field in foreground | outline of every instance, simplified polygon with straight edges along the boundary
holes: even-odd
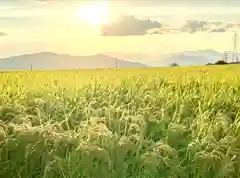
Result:
[[[0,73],[0,178],[8,178],[129,178],[236,178],[240,176],[240,66],[218,66],[183,68],[112,70],[32,72],[16,72]]]

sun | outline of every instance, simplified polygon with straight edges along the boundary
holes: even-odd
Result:
[[[91,25],[98,26],[100,25],[109,23],[109,8],[107,3],[101,3],[97,4],[87,5],[79,8],[76,12],[76,18],[80,20],[82,22]]]

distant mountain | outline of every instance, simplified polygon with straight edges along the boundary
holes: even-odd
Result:
[[[186,51],[172,54],[156,55],[146,55],[139,53],[134,54],[118,53],[111,53],[99,54],[87,56],[73,56],[65,54],[60,54],[49,52],[34,53],[30,54],[25,54],[17,56],[13,56],[6,58],[0,58],[0,70],[28,70],[32,67],[33,70],[45,70],[78,69],[87,69],[110,68],[116,68],[116,64],[118,68],[136,68],[157,67],[168,66],[173,63],[176,63],[182,66],[205,65],[209,63],[214,63],[219,60],[223,59],[224,54],[210,49],[204,49],[206,50]],[[232,54],[231,52],[228,52],[229,61],[231,60]]]
[[[159,59],[161,57],[158,55],[147,55],[139,53],[135,53],[131,54],[127,53],[115,52],[106,52],[105,54],[114,58],[125,59],[126,59],[130,61],[140,61],[145,64],[146,64],[150,61],[154,61]],[[162,55],[161,56],[162,58]]]
[[[203,50],[189,51],[185,51],[178,53],[167,54],[157,55],[146,55],[139,53],[134,54],[118,53],[107,53],[109,56],[123,59],[127,59],[133,61],[140,61],[145,64],[149,66],[155,67],[162,66],[168,66],[172,63],[175,62],[182,66],[203,65],[207,64],[208,63],[214,63],[219,60],[223,59],[223,53],[218,52],[211,49],[205,49]],[[230,52],[229,54],[229,58],[231,56]]]
[[[184,54],[190,56],[197,56],[212,57],[221,57],[222,53],[220,53],[211,49],[207,49],[203,50],[189,51],[185,51],[180,54]]]
[[[70,69],[86,69],[109,68],[116,68],[116,64],[118,68],[145,68],[149,66],[138,62],[132,62],[116,59],[118,58],[113,58],[107,55],[101,54],[94,55],[90,56],[72,56],[65,54],[59,54],[48,52],[40,52],[42,53],[25,54],[17,56],[13,56],[6,58],[0,58],[0,70],[28,70],[32,67],[33,70],[47,70]]]
[[[210,49],[205,49],[207,50],[186,51],[178,53],[170,54],[167,56],[163,57],[159,57],[159,60],[153,61],[149,63],[149,65],[154,66],[168,66],[172,63],[175,62],[181,66],[186,66],[201,65],[205,65],[208,63],[214,63],[217,61],[222,59],[224,54]],[[229,56],[230,58],[230,55]]]

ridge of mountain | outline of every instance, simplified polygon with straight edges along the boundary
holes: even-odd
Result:
[[[148,66],[139,62],[132,62],[111,57],[107,55],[99,53],[94,55],[84,56],[73,56],[66,54],[59,54],[51,52],[39,52],[37,53],[23,54],[9,57],[5,58],[0,58],[0,70],[28,70],[32,68],[34,70],[53,70],[58,69],[56,70],[63,69],[88,69],[109,68],[144,68],[148,67]]]
[[[67,54],[61,54],[50,52],[39,52],[27,54],[23,54],[9,57],[5,58],[0,58],[0,70],[28,70],[32,67],[34,71],[34,69],[38,70],[59,69],[86,69],[109,68],[135,68],[158,67],[169,66],[172,62],[177,63],[181,66],[204,65],[215,62],[222,59],[224,55],[223,53],[216,51],[212,49],[204,49],[200,50],[193,50],[185,51],[177,53],[170,54],[154,55],[150,55],[138,53],[123,53],[119,52],[103,53],[99,53],[91,55],[80,56],[76,56]],[[229,57],[233,54],[229,51],[227,53]]]
[[[212,49],[200,49],[198,50],[190,50],[176,53],[166,54],[161,54],[152,56],[139,53],[134,54],[118,53],[111,53],[109,54],[113,57],[119,57],[123,56],[131,61],[136,60],[142,61],[145,64],[152,67],[164,66],[168,66],[172,63],[175,62],[179,64],[180,65],[185,65],[183,66],[190,65],[188,66],[195,65],[204,65],[208,63],[214,63],[219,60],[223,58],[223,53],[216,51]],[[229,56],[230,55],[232,53],[228,52]]]

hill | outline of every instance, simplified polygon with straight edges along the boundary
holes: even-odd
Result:
[[[115,58],[102,54],[98,54],[90,56],[72,56],[65,54],[60,54],[48,52],[43,52],[39,53],[25,54],[17,56],[13,56],[6,58],[0,58],[0,70],[28,70],[32,67],[33,70],[49,70],[72,69],[87,69],[110,68],[116,68],[116,64],[118,68],[144,68],[148,67],[148,66],[138,62],[131,62]]]
[[[203,50],[185,51],[177,53],[164,54],[152,55],[146,55],[139,53],[134,54],[116,53],[107,53],[109,56],[123,59],[127,59],[133,61],[140,61],[149,66],[155,67],[162,66],[168,66],[172,63],[175,62],[182,66],[203,65],[207,64],[208,63],[214,63],[219,60],[223,58],[223,53],[218,52],[211,49],[205,49]],[[231,54],[229,51],[229,56],[230,58]]]
[[[210,63],[214,63],[219,60],[223,57],[223,54],[219,52],[215,51],[211,49],[204,49],[206,50],[187,51],[182,52],[178,53],[170,54],[168,56],[160,57],[159,60],[153,61],[149,64],[152,66],[168,66],[172,63],[175,62],[180,65],[183,66],[206,65],[204,64]]]

